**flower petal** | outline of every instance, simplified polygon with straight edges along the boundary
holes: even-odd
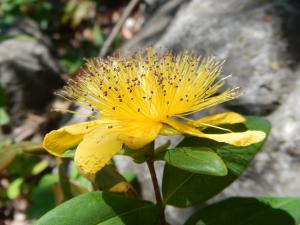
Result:
[[[171,126],[167,125],[168,124],[163,124],[163,125],[159,133],[160,135],[165,136],[170,136],[181,135],[181,133],[177,130]]]
[[[195,121],[191,121],[187,123],[196,127],[207,127],[207,125],[205,124],[216,126],[216,125],[229,124],[244,123],[246,120],[243,116],[237,113],[233,112],[225,112],[227,113],[222,113],[213,115],[211,116],[207,116]]]
[[[125,124],[123,124],[123,128],[121,128],[120,134],[119,138],[124,141],[124,144],[130,148],[134,149],[138,149],[153,141],[157,136],[162,126],[162,124],[158,122],[146,121],[135,121],[133,122],[128,122]]]
[[[262,141],[266,136],[265,132],[259,131],[251,131],[231,133],[219,134],[206,134],[191,126],[175,120],[170,118],[164,119],[164,123],[166,123],[183,133],[198,137],[212,139],[219,142],[222,142],[237,146],[246,146]]]
[[[77,145],[82,139],[85,134],[90,132],[101,125],[101,121],[97,120],[96,121],[92,121],[80,123],[68,126],[63,127],[57,130],[54,130],[47,134],[46,135],[43,141],[43,146],[47,151],[56,156],[60,156],[63,152],[72,147]]]
[[[97,129],[86,135],[83,140],[78,146],[75,152],[74,160],[76,165],[81,173],[89,178],[102,168],[106,163],[110,161],[113,156],[120,150],[122,146],[122,142],[118,138],[118,134],[112,130],[104,126]]]

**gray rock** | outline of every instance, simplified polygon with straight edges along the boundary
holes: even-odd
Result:
[[[49,38],[41,33],[41,31],[38,25],[34,20],[27,18],[23,18],[23,19],[16,21],[13,25],[0,29],[0,35],[8,38],[11,37],[16,37],[27,36],[32,37],[39,42],[40,42],[49,47],[51,46],[51,42]]]
[[[134,51],[137,51],[141,48],[147,46],[151,46],[158,42],[160,38],[164,33],[170,23],[171,23],[174,16],[179,7],[188,2],[189,1],[183,0],[174,0],[170,1],[162,0],[149,0],[149,5],[146,9],[145,18],[145,25],[141,31],[137,34],[129,41],[125,43],[120,50],[121,52],[130,54]]]
[[[64,82],[62,80],[60,76],[62,70],[58,63],[51,55],[48,48],[37,40],[28,36],[28,37],[13,38],[8,39],[0,43],[0,85],[4,87],[8,98],[8,109],[12,117],[12,121],[14,125],[20,122],[27,111],[41,111],[47,103],[51,100],[54,90],[62,86]],[[42,35],[39,30],[34,30],[36,36],[39,32]],[[31,31],[27,33],[32,33],[33,26],[29,26]],[[19,34],[24,31],[20,30]],[[26,26],[22,28],[26,30]],[[17,32],[15,28],[13,32]]]
[[[240,178],[239,182],[236,182],[224,191],[225,196],[240,195],[289,195],[293,196],[300,194],[299,188],[300,180],[299,174],[300,170],[300,152],[299,148],[300,144],[300,137],[297,135],[300,130],[300,112],[299,114],[300,104],[299,100],[300,92],[300,79],[290,88],[290,92],[284,103],[279,106],[277,110],[268,117],[272,122],[273,126],[270,136],[263,150],[257,156],[244,175]],[[300,75],[300,70],[295,75]]]

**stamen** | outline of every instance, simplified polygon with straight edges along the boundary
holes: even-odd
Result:
[[[241,91],[237,88],[229,89],[220,94],[216,95],[225,82],[231,75],[222,78],[218,80],[224,60],[219,62],[213,57],[202,58],[190,53],[186,51],[176,56],[171,53],[161,54],[154,54],[152,49],[147,49],[147,56],[144,56],[140,53],[126,59],[120,56],[103,59],[98,58],[88,61],[83,68],[79,71],[80,77],[75,80],[70,80],[67,85],[60,94],[64,98],[72,101],[79,105],[92,111],[95,111],[105,118],[117,121],[144,120],[153,120],[158,121],[168,116],[184,117],[198,111],[233,99],[241,95]],[[70,110],[59,110],[77,114],[81,114]]]
[[[232,133],[233,132],[229,129],[217,126],[205,123],[203,123],[201,122],[200,124],[205,126],[214,128],[225,131]]]

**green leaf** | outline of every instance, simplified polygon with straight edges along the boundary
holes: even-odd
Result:
[[[44,160],[43,160],[39,162],[35,165],[34,166],[32,169],[32,175],[37,175],[39,174],[46,169],[49,165],[48,161]]]
[[[126,197],[117,194],[106,192],[100,192],[92,192],[78,196],[60,205],[43,216],[35,225],[84,225],[127,225],[157,225],[160,213],[160,207],[150,202],[140,200]]]
[[[67,158],[74,159],[75,154],[75,150],[74,149],[70,149],[66,151],[59,157],[63,158]]]
[[[136,174],[132,172],[124,172],[124,174],[122,174],[122,175],[127,182],[130,183],[137,179],[136,176]]]
[[[100,27],[96,26],[94,26],[94,28],[92,30],[93,42],[94,40],[95,45],[99,46],[103,44],[104,40],[104,39],[101,29],[100,31]]]
[[[81,186],[82,186],[87,189],[92,189],[92,186],[90,181],[86,178],[81,175],[78,170],[76,166],[75,165],[74,161],[71,161],[69,165],[69,176],[71,180],[73,180]]]
[[[7,195],[10,199],[14,199],[19,196],[21,192],[21,188],[24,181],[24,179],[22,178],[18,178],[14,180],[9,186],[7,191]]]
[[[10,122],[10,118],[6,111],[5,112],[4,108],[0,108],[0,126],[2,126],[6,125]]]
[[[181,147],[177,147],[179,148],[170,149],[163,153],[162,159],[165,160],[168,164],[180,169],[193,173],[210,175],[219,176],[223,176],[227,175],[227,168],[222,159],[215,152],[208,148],[201,148]]]
[[[137,195],[131,184],[127,182],[125,178],[118,172],[115,166],[110,164],[105,166],[99,171],[96,173],[95,182],[96,186],[101,190],[106,191],[123,193],[124,195],[131,196],[133,197]]]
[[[37,186],[32,192],[29,196],[30,202],[31,200],[31,205],[28,209],[27,212],[27,216],[28,214],[30,218],[34,218],[37,219],[41,217],[44,214],[55,207],[55,200],[53,192],[53,185],[58,182],[58,175],[48,174],[42,178]]]
[[[256,225],[296,225],[300,224],[300,198],[287,198],[265,197],[259,197],[257,198],[233,198],[225,200],[202,209],[193,215],[184,225]]]
[[[48,155],[49,153],[43,148],[41,143],[39,143],[28,141],[24,141],[14,144],[19,147],[22,152],[32,155]]]
[[[164,203],[172,205],[179,207],[188,207],[198,203],[203,202],[216,195],[238,178],[243,171],[245,170],[252,159],[262,146],[265,141],[244,147],[238,147],[227,144],[219,143],[212,140],[191,137],[184,139],[182,143],[178,146],[191,147],[207,147],[215,150],[225,163],[228,169],[228,174],[222,177],[218,177],[206,175],[202,175],[188,172],[174,167],[170,165],[166,164],[164,171],[162,188]],[[264,119],[256,117],[247,117],[246,126],[249,130],[261,130],[268,134],[270,130],[270,123]]]

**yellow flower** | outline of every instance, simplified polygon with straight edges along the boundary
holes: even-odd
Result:
[[[211,139],[237,146],[246,146],[261,141],[265,138],[265,133],[258,131],[249,131],[236,133],[228,131],[222,134],[209,134],[202,131],[205,127],[217,127],[222,124],[244,123],[245,119],[239,114],[231,112],[202,118],[194,121],[186,118],[186,116],[207,108],[233,99],[240,96],[238,88],[228,89],[221,93],[217,93],[224,83],[225,78],[216,80],[221,73],[222,62],[217,62],[213,57],[203,59],[185,52],[176,56],[169,53],[165,54],[153,54],[152,49],[148,49],[145,58],[141,53],[129,58],[118,57],[114,58],[89,60],[80,71],[76,81],[72,79],[59,94],[83,107],[87,108],[96,113],[96,120],[63,127],[47,134],[44,139],[43,146],[52,154],[58,156],[71,147],[78,145],[75,154],[75,162],[78,168],[86,175],[93,175],[104,166],[113,156],[119,152],[123,144],[133,149],[139,149],[151,142],[159,135],[165,135],[184,134]]]

